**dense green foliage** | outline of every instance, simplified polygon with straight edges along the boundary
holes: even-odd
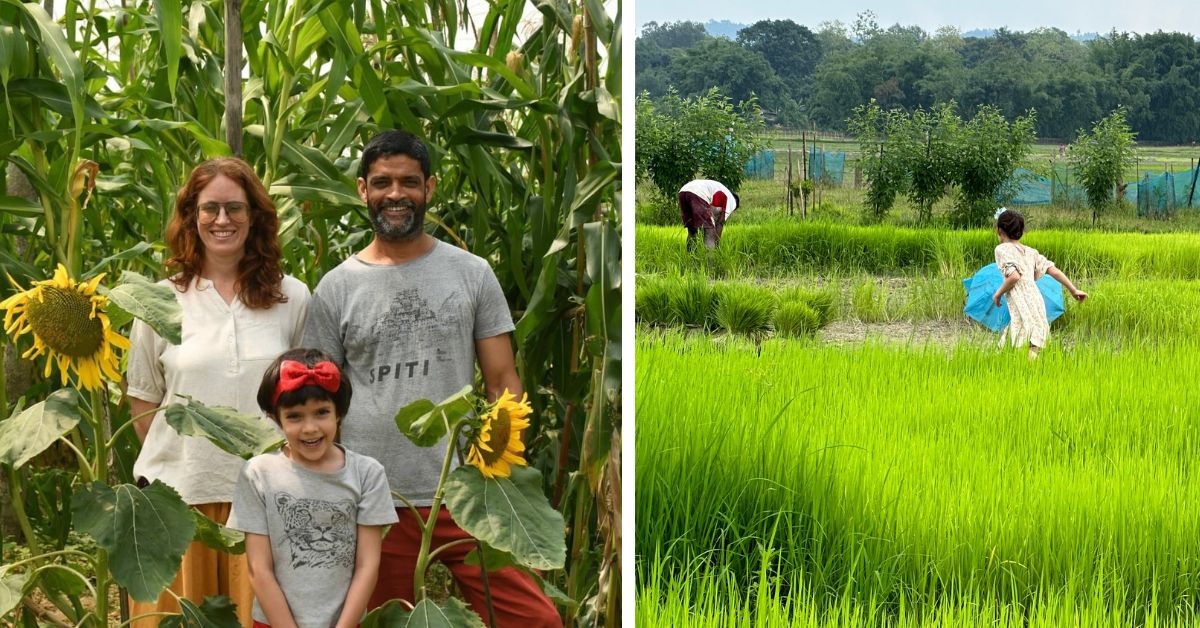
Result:
[[[984,105],[993,105],[1009,121],[1029,110],[1037,110],[1036,135],[1069,141],[1078,129],[1088,128],[1119,104],[1129,107],[1129,123],[1141,140],[1176,143],[1194,142],[1200,125],[1200,84],[1194,78],[1200,71],[1200,44],[1189,34],[1159,32],[1141,35],[1114,31],[1087,42],[1076,41],[1061,29],[1041,28],[1023,33],[1000,28],[988,37],[965,37],[953,26],[930,33],[916,26],[893,25],[882,29],[868,11],[849,27],[839,22],[823,23],[816,32],[788,20],[763,20],[740,30],[736,43],[765,62],[769,73],[764,75],[758,64],[753,65],[759,84],[750,86],[750,92],[727,91],[735,101],[755,93],[770,119],[786,126],[809,126],[842,130],[853,109],[874,99],[884,108],[927,109],[954,99],[968,116]],[[679,79],[696,69],[728,67],[731,59],[745,57],[731,45],[713,45],[699,23],[648,24],[635,43],[637,58],[636,88],[659,98],[673,84],[684,96],[700,93]],[[774,43],[790,42],[785,54]]]
[[[1029,151],[1033,140],[1034,115],[1022,116],[1010,124],[991,106],[982,106],[970,120],[960,120],[953,100],[930,111],[919,109],[910,114],[898,109],[883,112],[873,99],[868,105],[857,107],[848,123],[850,131],[859,142],[868,185],[866,211],[871,220],[880,221],[891,207],[897,194],[905,194],[917,208],[921,223],[932,222],[932,206],[953,186],[956,192],[952,222],[960,226],[978,226],[987,222],[996,198]]]
[[[715,87],[698,96],[682,98],[672,89],[658,102],[639,96],[636,103],[636,170],[638,178],[652,181],[663,198],[673,206],[676,195],[682,186],[694,178],[717,179],[736,193],[744,175],[744,164],[762,148],[762,141],[759,137],[763,127],[761,113],[753,99],[735,107]]]
[[[1086,192],[1089,205],[1096,211],[1102,210],[1114,201],[1117,188],[1122,183],[1124,170],[1135,159],[1134,136],[1127,122],[1124,108],[1120,108],[1095,124],[1090,132],[1080,129],[1077,140],[1070,147],[1070,159],[1073,170]]]

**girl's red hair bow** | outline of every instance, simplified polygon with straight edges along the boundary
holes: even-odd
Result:
[[[277,404],[280,396],[286,392],[291,392],[307,385],[316,385],[331,393],[335,393],[339,390],[341,374],[337,366],[327,360],[316,363],[312,368],[307,367],[304,363],[292,360],[285,360],[280,363],[279,376],[272,404]]]

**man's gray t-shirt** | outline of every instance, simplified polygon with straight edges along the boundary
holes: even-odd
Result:
[[[310,303],[303,343],[329,353],[353,385],[352,402],[341,427],[341,442],[349,448],[379,460],[384,465],[391,488],[418,506],[431,505],[445,453],[445,441],[427,449],[412,444],[398,429],[393,419],[400,408],[419,398],[439,402],[475,382],[475,341],[510,332],[514,327],[505,297],[493,272],[486,260],[438,240],[430,253],[406,263],[390,265],[369,264],[353,255],[320,280]]]
[[[293,617],[301,628],[327,628],[335,624],[341,612],[354,573],[358,525],[388,525],[398,521],[382,465],[377,461],[345,449],[345,464],[340,470],[327,473],[310,470],[292,461],[280,451],[256,456],[245,464],[236,484],[227,528],[268,536],[270,540],[275,577],[285,596]],[[264,624],[268,622],[256,596],[252,618]]]

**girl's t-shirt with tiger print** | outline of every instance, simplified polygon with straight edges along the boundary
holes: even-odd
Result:
[[[246,463],[236,485],[227,528],[268,536],[271,544],[275,577],[286,598],[294,618],[300,627],[326,628],[334,624],[339,616],[353,575],[358,525],[388,525],[397,521],[384,469],[377,460],[345,450],[345,464],[340,470],[328,473],[316,472],[296,464],[280,452],[258,455]],[[267,620],[256,597],[253,612],[254,619],[265,624]]]

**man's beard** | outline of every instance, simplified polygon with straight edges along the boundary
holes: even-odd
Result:
[[[402,199],[398,201],[383,201],[369,208],[369,214],[376,236],[383,240],[391,242],[401,242],[416,239],[423,231],[426,206],[424,202],[419,204],[407,199]],[[408,209],[408,213],[398,222],[393,222],[384,216],[384,210],[393,208]]]

